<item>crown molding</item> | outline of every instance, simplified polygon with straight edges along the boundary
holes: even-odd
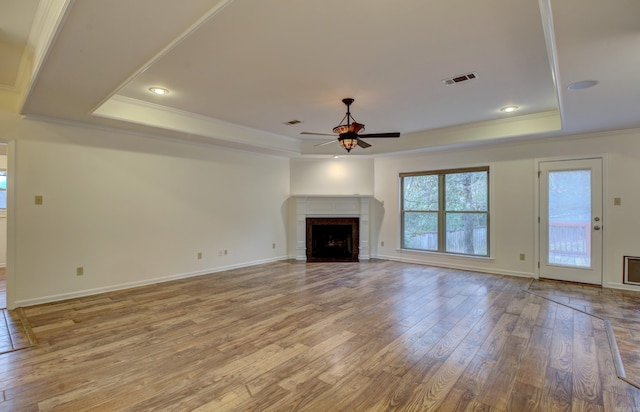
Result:
[[[275,150],[285,152],[292,155],[300,152],[300,142],[296,139],[237,125],[232,123],[202,115],[123,96],[115,95],[91,114],[96,116],[159,128],[184,134],[200,136],[236,144],[253,146],[257,149]]]

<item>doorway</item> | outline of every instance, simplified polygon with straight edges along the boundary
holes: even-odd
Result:
[[[602,257],[603,251],[602,220],[603,197],[602,158],[542,161],[538,163],[539,188],[539,277],[557,280],[602,285]]]
[[[0,309],[5,309],[7,306],[7,301],[6,297],[7,293],[6,271],[7,255],[7,145],[0,141]]]
[[[6,272],[5,267],[0,267],[0,309],[6,309],[7,307],[6,296]]]

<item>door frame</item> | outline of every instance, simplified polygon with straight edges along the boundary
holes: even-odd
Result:
[[[15,285],[16,283],[16,256],[17,252],[16,247],[16,184],[16,162],[17,142],[16,139],[2,142],[6,144],[7,152],[7,217],[6,262],[6,266],[5,270],[6,276],[6,301],[8,310],[16,309]]]
[[[607,173],[607,154],[592,154],[594,155],[572,156],[562,156],[539,158],[534,158],[534,168],[533,172],[534,186],[534,240],[535,244],[534,249],[534,279],[540,280],[540,267],[541,251],[540,226],[542,222],[540,222],[540,198],[541,182],[539,176],[540,164],[544,162],[563,161],[575,161],[593,159],[597,159],[601,160],[602,195],[602,217],[604,233],[602,235],[602,248],[601,271],[602,273],[600,286],[602,287],[606,284],[605,277],[605,269],[607,266],[607,257],[605,253],[608,235],[607,237],[606,223],[608,215],[607,210],[607,181],[606,177]]]

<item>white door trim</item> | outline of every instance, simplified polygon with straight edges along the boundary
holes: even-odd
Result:
[[[599,159],[601,163],[602,193],[602,211],[601,211],[603,223],[606,225],[608,214],[608,206],[607,171],[608,167],[606,154],[591,154],[593,155],[573,156],[560,156],[540,158],[535,158],[533,162],[533,175],[535,191],[534,194],[534,241],[535,245],[534,250],[534,279],[540,279],[541,242],[540,235],[540,198],[541,182],[538,175],[541,163],[545,162],[562,161],[574,161],[594,159]],[[606,279],[607,255],[605,252],[608,239],[608,232],[605,227],[602,234],[601,251],[602,257],[601,259],[602,273],[600,286],[605,286],[608,282]]]

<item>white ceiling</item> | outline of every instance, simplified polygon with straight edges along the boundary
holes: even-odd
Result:
[[[3,0],[0,4],[0,58],[2,62],[0,65],[0,90],[11,91],[16,90],[18,74],[21,69],[22,56],[26,49],[27,41],[28,37],[38,5],[38,0]]]
[[[35,0],[3,0],[0,6],[3,42],[0,57],[4,63],[21,43],[32,70],[22,74],[27,80],[15,108],[21,114],[110,126],[255,151],[288,155],[345,154],[337,143],[315,147],[331,137],[300,135],[300,131],[330,133],[344,115],[343,97],[355,98],[351,114],[366,127],[366,133],[402,132],[400,139],[370,139],[371,149],[354,148],[351,155],[372,155],[549,136],[640,127],[640,84],[640,1],[636,0],[406,0],[400,3],[376,0],[188,0],[119,0],[99,1],[41,0],[36,14]],[[12,64],[0,70],[0,82],[8,88],[19,84],[19,64]],[[567,91],[570,82],[595,79],[600,83],[588,90]],[[441,80],[472,72],[479,78],[447,87]],[[154,85],[171,90],[167,96],[155,96],[147,90]],[[510,104],[521,109],[508,115],[498,109]],[[302,122],[294,126],[284,124],[294,119]]]

